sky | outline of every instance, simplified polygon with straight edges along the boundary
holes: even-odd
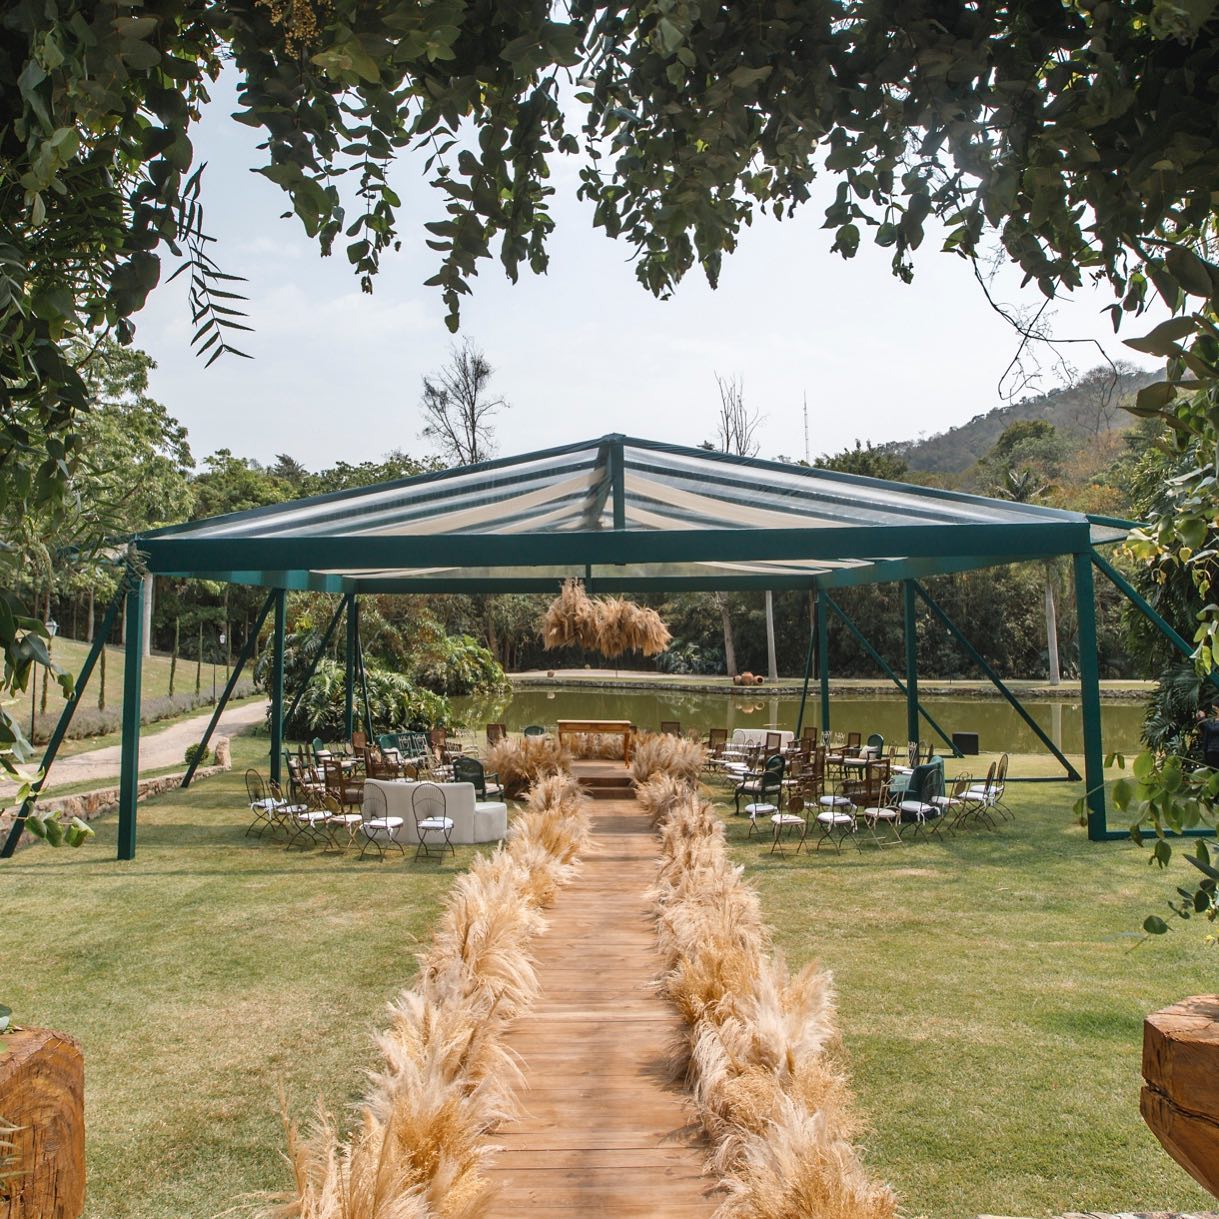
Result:
[[[762,417],[758,433],[762,456],[804,455],[802,404],[807,396],[810,453],[832,452],[859,440],[877,443],[938,433],[1003,403],[998,384],[1018,345],[1014,330],[990,309],[964,260],[941,253],[930,236],[917,255],[914,284],[905,286],[889,272],[889,253],[864,243],[852,261],[830,253],[833,232],[819,227],[829,181],[795,220],[757,219],[725,262],[717,291],[693,270],[670,301],[657,301],[636,281],[628,247],[591,227],[591,207],[576,200],[577,164],[570,158],[558,170],[549,274],[509,283],[496,260],[487,260],[463,305],[461,333],[481,346],[495,371],[492,388],[511,405],[495,419],[497,450],[506,455],[617,432],[691,446],[714,437],[718,397],[715,375],[741,377],[746,403]],[[400,252],[386,254],[373,296],[363,294],[338,242],[335,255],[323,260],[295,218],[281,219],[288,198],[249,167],[262,163],[257,132],[230,120],[237,103],[231,78],[225,76],[195,133],[196,158],[203,161],[206,223],[221,270],[246,276],[250,333],[237,341],[254,359],[224,357],[209,368],[191,350],[185,277],[158,287],[137,322],[136,342],[157,360],[151,390],[187,428],[197,461],[222,447],[267,463],[283,452],[312,468],[378,458],[392,449],[425,454],[419,405],[421,379],[446,363],[452,343],[439,290],[423,287],[440,257],[424,245],[423,222],[442,217],[441,202],[412,163],[399,165],[390,180],[403,199]],[[1097,340],[1112,357],[1148,363],[1120,343],[1101,309],[1113,299],[1102,289],[1053,305],[1056,335]],[[1004,303],[1037,306],[1041,296],[1010,271],[993,290]],[[1096,348],[1074,345],[1066,353],[1081,371],[1102,361]],[[1126,338],[1149,329],[1155,318],[1137,320]]]

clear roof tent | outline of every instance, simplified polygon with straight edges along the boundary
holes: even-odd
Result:
[[[454,592],[551,590],[567,576],[581,576],[597,589],[669,590],[834,587],[950,572],[1088,550],[1090,545],[1123,539],[1129,525],[1055,509],[612,435],[600,439],[171,527],[134,539],[154,573],[339,592]]]

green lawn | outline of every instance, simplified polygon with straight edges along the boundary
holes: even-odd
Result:
[[[451,879],[470,855],[459,847],[456,863],[367,858],[293,849],[243,836],[248,821],[241,770],[265,754],[265,740],[237,737],[234,773],[140,806],[138,859],[128,864],[114,862],[114,818],[97,822],[98,841],[77,851],[31,848],[2,865],[6,920],[13,933],[0,970],[0,997],[22,1022],[69,1030],[85,1044],[89,1219],[202,1219],[216,1215],[248,1191],[287,1185],[277,1093],[284,1088],[297,1115],[311,1110],[318,1095],[341,1110],[360,1093],[364,1071],[375,1062],[370,1033],[382,1023],[384,1005],[415,973],[414,953],[430,936],[429,928]]]
[[[1141,1024],[1144,1015],[1179,998],[1216,990],[1219,956],[1203,945],[1200,924],[1181,924],[1162,940],[1139,944],[1141,919],[1172,895],[1171,877],[1147,866],[1147,851],[1126,843],[1088,844],[1071,811],[1078,790],[1065,783],[1009,786],[1016,820],[996,832],[968,830],[942,842],[924,839],[881,851],[869,845],[783,857],[768,855],[769,843],[747,838],[747,820],[726,815],[733,854],[759,888],[778,946],[794,967],[816,958],[833,971],[855,1091],[871,1130],[865,1140],[868,1164],[897,1187],[905,1216],[1046,1215],[1075,1211],[1214,1209],[1214,1202],[1167,1156],[1139,1118]]]
[[[779,944],[793,965],[817,957],[834,970],[855,1088],[872,1130],[865,1140],[868,1162],[901,1190],[903,1215],[955,1219],[983,1213],[1042,1216],[1070,1209],[1206,1209],[1209,1201],[1163,1153],[1137,1117],[1140,1029],[1142,1015],[1181,996],[1214,990],[1218,957],[1193,926],[1136,948],[1138,923],[1170,892],[1167,878],[1147,867],[1145,852],[1123,844],[1089,845],[1072,819],[1070,786],[1014,786],[1015,825],[887,850],[772,857],[729,816],[733,851],[759,886]],[[384,1005],[415,972],[414,955],[468,849],[453,863],[357,862],[353,856],[293,851],[247,837],[241,770],[265,755],[265,739],[240,737],[233,774],[141,806],[138,860],[115,863],[113,819],[98,823],[98,842],[74,853],[35,847],[2,866],[9,926],[23,928],[0,973],[0,996],[23,1021],[67,1029],[86,1045],[90,1219],[206,1219],[245,1193],[286,1183],[276,1093],[282,1085],[299,1114],[319,1096],[340,1110],[359,1093]]]

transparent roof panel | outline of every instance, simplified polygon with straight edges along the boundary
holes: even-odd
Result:
[[[303,568],[276,559],[278,543],[304,544],[315,540],[326,555],[307,570],[320,576],[374,582],[440,583],[555,580],[593,570],[571,562],[582,539],[664,534],[675,540],[660,552],[640,539],[638,557],[616,544],[614,557],[629,561],[602,566],[592,552],[587,558],[604,579],[725,580],[805,579],[902,560],[903,530],[922,526],[922,563],[927,563],[926,528],[944,530],[934,553],[988,563],[984,541],[994,535],[987,526],[1029,528],[1087,524],[1079,513],[761,460],[613,435],[588,442],[205,520],[150,533],[136,542],[157,560],[154,570],[219,575],[206,543],[233,542],[232,566],[265,568],[268,575]],[[755,555],[735,543],[730,557],[717,558],[708,538],[753,529],[772,540]],[[823,531],[866,529],[870,542],[864,559],[850,556],[849,544],[820,548],[814,543]],[[435,543],[450,539],[502,538],[502,546],[452,557]],[[1094,541],[1112,541],[1125,535],[1118,522],[1092,526]],[[363,558],[349,560],[340,543],[357,541]],[[530,558],[522,564],[515,539],[524,541]]]

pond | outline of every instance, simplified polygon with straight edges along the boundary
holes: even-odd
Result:
[[[522,688],[498,705],[453,699],[456,711],[477,731],[487,722],[503,722],[514,732],[534,723],[550,728],[559,719],[626,719],[642,729],[657,729],[661,720],[679,720],[684,731],[705,734],[710,727],[777,727],[795,729],[800,697],[748,693],[702,693],[661,689],[644,691],[556,687],[552,689]],[[955,731],[978,732],[981,753],[1042,753],[1045,748],[1010,705],[998,699],[928,698],[922,704],[948,735]],[[906,710],[903,698],[842,694],[831,699],[831,727],[840,731],[880,732],[890,744],[906,740]],[[1063,752],[1082,754],[1082,725],[1078,701],[1028,701],[1025,708]],[[1106,752],[1137,752],[1144,709],[1140,699],[1102,703],[1103,743]],[[819,702],[810,695],[805,717],[806,724],[819,725]],[[924,721],[923,740],[934,735]]]

